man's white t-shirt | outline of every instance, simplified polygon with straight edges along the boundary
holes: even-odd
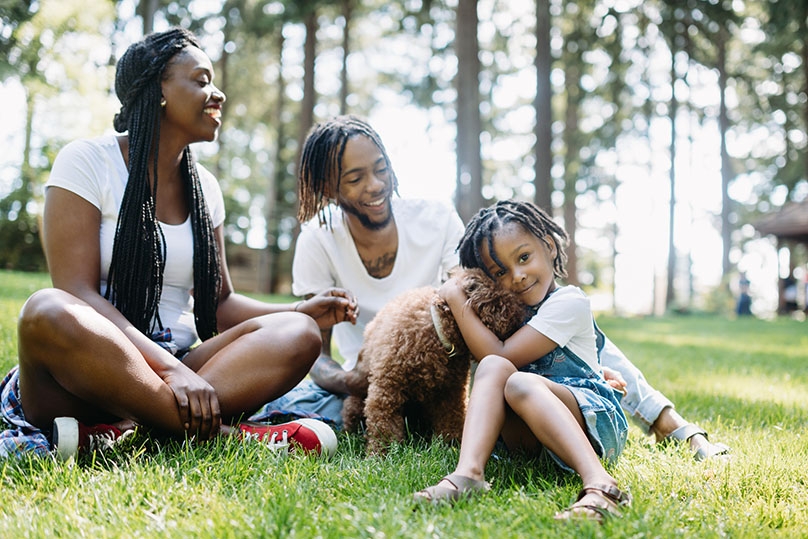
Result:
[[[128,171],[116,137],[109,135],[99,138],[73,141],[64,147],[55,159],[46,188],[59,187],[75,193],[95,206],[101,213],[100,244],[100,294],[106,293],[106,284],[121,203],[128,180]],[[197,340],[193,311],[193,238],[189,215],[184,223],[176,225],[160,223],[165,239],[165,264],[163,288],[159,306],[159,313],[164,328],[170,328],[175,342],[180,349],[187,348]],[[224,223],[224,202],[220,188],[214,176],[201,165],[197,166],[202,188],[214,228]]]
[[[344,360],[343,368],[350,370],[355,365],[365,326],[385,304],[404,291],[425,286],[439,286],[449,270],[458,265],[457,246],[464,232],[464,226],[454,209],[440,202],[417,199],[393,198],[392,205],[398,236],[398,249],[393,269],[387,277],[376,279],[369,275],[359,256],[342,211],[336,207],[331,208],[331,228],[321,227],[316,217],[303,225],[296,245],[293,263],[293,293],[298,296],[315,294],[333,286],[345,288],[357,297],[360,311],[356,326],[343,322],[333,328],[333,337]]]
[[[537,312],[527,323],[561,347],[566,347],[579,358],[584,361],[597,373],[603,373],[597,355],[593,318],[589,299],[581,289],[575,286],[569,285],[558,288],[542,303]]]

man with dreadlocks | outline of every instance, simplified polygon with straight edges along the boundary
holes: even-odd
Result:
[[[123,135],[71,142],[56,157],[47,186],[44,216],[44,246],[54,287],[34,293],[23,307],[19,321],[19,361],[0,386],[3,419],[12,427],[0,433],[0,456],[28,452],[47,454],[54,445],[58,456],[68,457],[97,443],[120,438],[124,425],[138,424],[165,435],[207,440],[223,432],[263,439],[279,447],[331,452],[337,439],[326,424],[309,419],[278,426],[239,424],[240,418],[293,387],[308,373],[321,347],[320,331],[342,321],[355,322],[355,302],[347,291],[330,287],[306,302],[270,305],[233,292],[224,251],[224,203],[216,178],[195,161],[188,145],[217,138],[225,95],[213,84],[214,68],[193,35],[180,28],[152,34],[128,48],[117,64],[115,88],[122,105],[113,127]]]
[[[397,179],[384,146],[377,132],[364,120],[351,116],[341,116],[313,126],[303,146],[299,175],[299,219],[303,224],[296,246],[293,264],[293,293],[307,297],[331,286],[339,286],[352,291],[361,302],[357,325],[342,324],[333,328],[333,333],[343,365],[333,359],[331,347],[332,330],[323,331],[323,346],[321,355],[310,372],[311,381],[305,381],[287,395],[265,406],[262,413],[284,410],[291,412],[315,413],[341,424],[341,412],[344,396],[349,393],[362,393],[368,384],[353,371],[362,341],[364,328],[386,302],[402,292],[421,286],[439,286],[449,270],[457,265],[456,246],[463,233],[463,224],[456,212],[445,204],[433,201],[397,198]]]
[[[439,203],[395,198],[397,180],[379,135],[363,120],[349,116],[341,116],[319,124],[312,129],[304,144],[299,176],[300,221],[304,223],[297,243],[293,265],[293,292],[301,296],[308,296],[331,286],[343,287],[355,293],[361,308],[357,324],[334,326],[333,334],[344,362],[341,366],[331,356],[331,330],[323,331],[323,351],[309,375],[314,382],[306,381],[284,396],[266,405],[256,417],[263,418],[272,411],[285,410],[300,413],[317,413],[340,423],[344,394],[363,392],[367,383],[352,372],[361,343],[364,327],[384,304],[403,291],[429,285],[438,286],[448,272],[460,262],[455,250],[465,229],[455,211]],[[637,424],[654,434],[659,441],[670,440],[688,442],[699,459],[725,454],[728,449],[725,445],[710,443],[704,431],[683,419],[664,395],[649,385],[642,374],[608,338],[604,338],[601,359],[610,384],[626,392],[621,405]]]

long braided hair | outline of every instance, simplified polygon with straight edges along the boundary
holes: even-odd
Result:
[[[299,200],[298,218],[299,222],[306,222],[318,214],[320,226],[330,225],[330,216],[329,203],[337,198],[342,170],[342,160],[346,143],[349,139],[360,135],[368,137],[380,150],[392,177],[393,190],[397,193],[398,181],[393,170],[387,153],[379,135],[366,121],[351,115],[338,116],[314,126],[310,131],[304,143],[299,170],[298,196]]]
[[[162,330],[158,309],[162,289],[165,260],[165,238],[156,217],[157,169],[161,116],[161,83],[165,78],[165,70],[174,57],[190,46],[199,47],[197,40],[188,30],[173,28],[164,32],[151,34],[141,41],[130,46],[118,62],[115,83],[116,93],[122,105],[113,122],[116,131],[129,133],[129,178],[124,192],[117,224],[112,257],[108,273],[106,297],[140,331],[150,337],[156,327]],[[182,153],[181,169],[193,234],[194,317],[198,335],[204,340],[217,333],[216,312],[221,282],[219,259],[212,222],[204,199],[195,161],[187,146]],[[153,162],[151,187],[149,183],[149,161]]]
[[[494,251],[493,240],[494,232],[502,228],[509,223],[518,223],[548,246],[556,248],[556,255],[553,261],[554,275],[559,278],[566,277],[566,264],[567,258],[564,248],[568,240],[567,232],[560,226],[543,210],[532,203],[512,200],[500,201],[489,207],[480,210],[469,222],[457,248],[461,266],[468,268],[481,268],[494,280],[482,258],[482,246],[484,241],[491,258],[498,266],[504,267]]]

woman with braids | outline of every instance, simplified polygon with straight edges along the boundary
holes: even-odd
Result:
[[[574,505],[555,516],[559,519],[585,518],[600,521],[631,502],[630,496],[618,488],[616,480],[605,470],[600,460],[614,461],[623,449],[628,428],[616,391],[605,381],[597,351],[596,335],[588,298],[577,286],[559,286],[555,279],[565,277],[567,233],[543,211],[530,203],[503,201],[479,212],[470,222],[458,248],[461,266],[482,268],[499,286],[514,291],[527,304],[535,307],[535,313],[527,324],[503,342],[498,339],[465,304],[467,299],[462,288],[451,278],[440,288],[440,295],[446,300],[472,354],[481,359],[474,378],[457,467],[437,484],[415,494],[416,499],[430,502],[449,501],[491,488],[484,479],[485,466],[499,439],[509,449],[548,454],[562,469],[573,470],[581,476],[583,487]]]
[[[268,304],[234,293],[226,263],[223,232],[224,204],[216,179],[193,159],[189,144],[216,139],[226,96],[213,85],[213,66],[191,33],[179,28],[150,35],[129,47],[118,63],[114,87],[122,105],[114,120],[115,130],[125,134],[71,142],[56,157],[47,186],[44,216],[44,245],[54,288],[38,291],[23,306],[19,321],[19,363],[1,384],[2,416],[11,427],[0,434],[0,454],[48,453],[53,445],[59,457],[68,457],[96,443],[115,440],[134,423],[163,434],[207,440],[221,433],[249,435],[283,447],[332,452],[337,439],[325,423],[310,419],[273,427],[237,422],[267,401],[289,390],[306,375],[321,347],[320,331],[342,321],[355,322],[355,302],[345,290],[331,288],[306,301],[293,304]]]

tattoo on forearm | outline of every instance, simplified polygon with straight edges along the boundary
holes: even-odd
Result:
[[[329,379],[342,368],[331,358],[327,356],[320,356],[315,362],[310,370],[310,374],[314,377],[317,377],[321,379]]]

